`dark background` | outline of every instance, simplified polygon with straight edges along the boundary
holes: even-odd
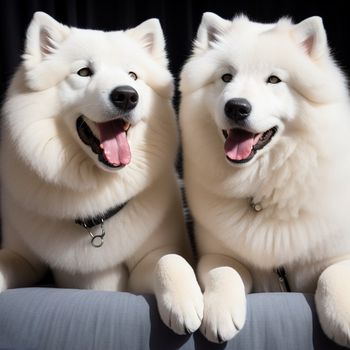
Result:
[[[159,18],[167,40],[167,45],[170,61],[170,68],[176,79],[182,65],[190,52],[192,41],[196,33],[203,12],[210,11],[228,19],[232,18],[236,14],[245,13],[253,20],[265,22],[272,22],[283,16],[290,16],[296,23],[310,16],[317,15],[322,17],[328,34],[329,43],[338,62],[349,77],[350,69],[350,11],[346,9],[347,1],[338,1],[306,0],[302,2],[294,0],[281,0],[277,1],[269,0],[192,0],[142,0],[24,0],[0,0],[0,103],[10,77],[19,62],[22,51],[26,29],[34,12],[39,10],[46,12],[64,24],[85,28],[108,30],[115,30],[133,27],[145,20],[154,17]]]
[[[244,13],[249,16],[252,20],[264,22],[274,22],[283,16],[290,16],[296,23],[310,16],[318,15],[322,17],[328,36],[329,44],[336,59],[348,77],[350,70],[350,11],[346,8],[348,0],[335,0],[331,1],[315,0],[189,0],[60,0],[0,0],[0,108],[3,100],[6,88],[23,52],[23,48],[26,29],[35,11],[43,11],[49,14],[59,21],[67,25],[85,28],[105,30],[115,30],[131,28],[150,18],[155,17],[159,18],[167,41],[167,47],[171,71],[176,79],[183,64],[190,52],[192,41],[196,33],[203,12],[210,11],[215,13],[226,19],[230,19],[236,14]],[[181,177],[181,151],[177,167]],[[177,92],[173,104],[178,107],[179,95]],[[192,223],[187,218],[190,233]]]

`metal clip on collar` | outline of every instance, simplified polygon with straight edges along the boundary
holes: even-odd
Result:
[[[93,234],[89,229],[85,222],[83,222],[83,226],[87,231],[91,237],[92,237],[90,242],[93,247],[98,248],[102,246],[104,242],[105,231],[104,228],[104,221],[105,220],[101,219],[100,228],[101,226],[101,234]]]

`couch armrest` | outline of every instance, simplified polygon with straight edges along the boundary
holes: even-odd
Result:
[[[341,349],[324,336],[315,315],[313,296],[294,293],[265,293],[248,295],[248,308],[247,321],[244,328],[233,340],[223,344],[214,344],[206,341],[198,331],[194,335],[182,336],[176,335],[163,324],[159,317],[155,300],[153,296],[134,295],[127,293],[48,288],[25,288],[8,290],[0,294],[0,348],[20,349],[71,350],[87,350],[91,349],[102,350],[123,350],[150,349],[155,350],[190,349],[263,350],[282,350]]]

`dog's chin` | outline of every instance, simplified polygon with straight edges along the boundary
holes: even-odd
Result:
[[[94,122],[81,114],[76,121],[76,129],[79,139],[84,145],[89,147],[88,151],[98,167],[109,172],[113,172],[121,170],[129,164],[131,160],[131,154],[127,135],[130,128],[130,123],[121,118],[117,118],[103,123],[98,123]]]
[[[278,126],[273,126],[273,127],[263,132],[257,133],[241,128],[236,128],[221,130],[223,136],[225,141],[224,148],[226,159],[230,165],[241,167],[247,166],[254,162],[268,147],[273,139],[275,140],[279,130]]]

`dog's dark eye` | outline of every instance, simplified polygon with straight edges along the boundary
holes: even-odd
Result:
[[[137,80],[138,78],[138,76],[136,75],[137,74],[131,71],[128,73],[130,77],[134,80]]]
[[[223,75],[222,75],[221,79],[225,82],[227,83],[231,81],[232,81],[233,77],[232,75],[233,74],[227,73]]]
[[[85,68],[80,68],[82,69],[78,70],[77,74],[80,76],[85,77],[93,75],[93,73],[91,69],[87,67],[83,67]]]
[[[272,75],[268,77],[267,82],[268,83],[272,84],[276,84],[282,81],[281,80],[281,79],[274,75]]]

